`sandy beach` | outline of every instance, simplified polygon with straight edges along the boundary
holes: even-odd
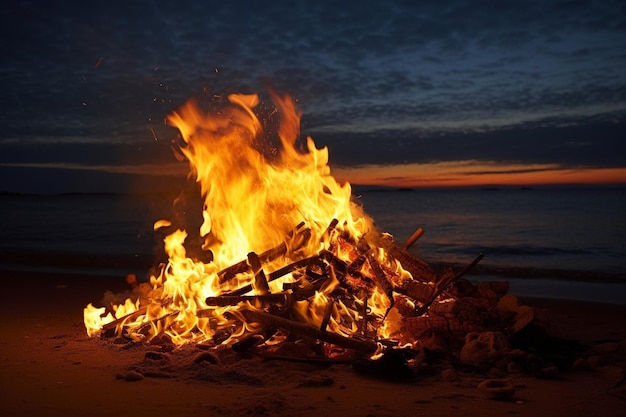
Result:
[[[480,383],[495,376],[459,372],[451,377],[438,372],[418,373],[415,378],[405,382],[392,382],[356,373],[349,364],[325,365],[271,361],[264,362],[257,358],[239,361],[236,367],[219,367],[201,359],[203,354],[196,346],[178,350],[151,359],[160,361],[147,372],[145,367],[147,347],[142,345],[117,345],[110,340],[88,337],[82,324],[82,309],[90,302],[98,303],[107,289],[116,292],[126,289],[124,279],[43,273],[0,272],[5,289],[1,309],[0,369],[2,376],[0,384],[0,415],[9,417],[86,415],[95,416],[289,416],[456,416],[622,416],[626,405],[624,370],[626,366],[626,305],[599,304],[543,299],[523,299],[525,304],[545,310],[558,337],[580,343],[586,348],[580,355],[586,365],[546,378],[514,372],[496,376],[513,386],[515,394],[507,400],[488,399],[478,387]],[[132,371],[143,363],[145,375],[135,375]],[[213,373],[197,371],[206,366],[217,368]]]

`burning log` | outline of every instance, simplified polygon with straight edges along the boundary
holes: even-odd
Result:
[[[481,252],[470,264],[463,268],[458,274],[453,276],[449,279],[446,279],[441,282],[437,284],[437,289],[426,303],[417,310],[417,315],[421,315],[425,313],[433,302],[452,284],[463,276],[477,264],[483,258],[483,254]]]
[[[388,251],[388,254],[399,262],[405,270],[409,271],[414,280],[418,280],[424,282],[435,282],[438,280],[438,276],[429,264],[405,251],[405,250],[395,246],[391,246]]]
[[[163,323],[167,321],[168,318],[174,317],[181,313],[178,311],[173,311],[165,314],[146,323],[142,324],[143,325],[137,329],[136,333],[144,335],[147,334],[150,329],[154,326],[160,326],[161,328],[160,333],[163,333],[167,328],[167,322],[164,326]]]
[[[252,269],[248,260],[243,260],[218,272],[218,276],[221,284],[234,278],[238,274],[248,272]],[[270,261],[286,254],[287,252],[287,245],[283,241],[282,243],[258,255],[259,262],[263,262]]]
[[[402,294],[422,304],[424,304],[429,301],[432,297],[436,290],[434,286],[429,283],[425,283],[420,281],[409,281],[405,287],[395,289],[398,293]]]
[[[306,244],[310,237],[311,233],[310,229],[302,229],[305,223],[303,222],[297,225],[295,233],[290,233],[288,237],[292,240],[290,248],[286,242],[283,242],[276,246],[258,255],[258,262],[261,263],[269,262],[287,254],[288,250],[295,251]],[[230,280],[239,274],[251,271],[250,259],[248,258],[230,266],[218,272],[219,282],[224,283]]]
[[[286,275],[292,272],[296,271],[300,269],[306,268],[320,258],[318,256],[314,256],[305,258],[290,264],[268,274],[268,281],[273,281]]]
[[[329,239],[331,234],[338,224],[339,220],[337,218],[333,218],[329,224],[322,237],[322,240]]]
[[[421,227],[417,229],[416,230],[403,245],[402,248],[404,251],[408,251],[408,250],[424,233],[424,231]]]
[[[248,253],[248,262],[251,268],[254,275],[254,282],[253,286],[256,291],[261,295],[265,295],[269,294],[269,285],[264,271],[263,271],[259,257],[253,252]]]
[[[292,272],[308,267],[310,264],[319,259],[318,255],[313,257],[305,258],[290,264],[268,274],[267,278],[267,282],[271,282],[284,276]],[[229,295],[236,296],[245,294],[253,290],[254,288],[252,284],[248,284],[241,287],[236,290],[223,294],[224,295]]]
[[[359,324],[360,333],[361,333],[363,337],[367,337],[368,321],[368,309],[367,298],[365,298],[362,304],[362,308],[360,310],[360,314],[362,318],[362,319]]]
[[[370,254],[366,257],[374,274],[374,279],[376,284],[383,292],[387,297],[389,301],[390,305],[385,313],[385,318],[393,307],[395,301],[393,295],[393,285],[388,281],[384,272],[381,266],[375,258]]]
[[[376,351],[379,345],[375,342],[370,340],[362,340],[333,333],[322,331],[307,324],[296,322],[260,311],[256,310],[245,309],[240,311],[247,322],[258,323],[267,328],[271,328],[280,329],[294,335],[322,341],[348,349],[370,354]]]
[[[330,320],[331,316],[334,306],[334,300],[331,298],[329,302],[327,304],[324,313],[322,321],[320,327],[320,331],[325,332],[326,332],[328,324]]]
[[[324,259],[327,262],[333,267],[338,274],[338,277],[341,283],[346,283],[346,280],[342,279],[348,274],[356,279],[361,282],[367,284],[372,284],[372,280],[357,270],[350,268],[349,264],[339,258],[333,253],[327,250],[323,250],[320,254],[320,258]]]
[[[133,320],[147,313],[147,307],[143,307],[122,317],[121,317],[103,325],[101,331],[102,329],[103,334],[107,334],[111,331],[115,329],[117,326],[122,324],[127,321]]]
[[[211,297],[207,297],[205,301],[207,305],[218,307],[233,306],[243,302],[249,302],[255,304],[259,303],[263,305],[270,304],[283,304],[288,303],[290,294],[270,294],[246,296],[226,295]],[[204,310],[198,310],[197,314],[201,315]]]

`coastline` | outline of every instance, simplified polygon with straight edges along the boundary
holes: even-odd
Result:
[[[25,272],[0,271],[3,284],[8,282],[4,302],[0,304],[0,332],[4,335],[0,347],[0,368],[2,372],[0,414],[8,416],[129,415],[270,415],[277,417],[292,415],[311,416],[403,416],[416,415],[447,416],[455,414],[490,416],[511,414],[553,416],[621,416],[626,399],[624,384],[624,369],[626,365],[626,306],[540,298],[521,298],[524,304],[545,310],[560,337],[579,341],[596,349],[613,346],[613,352],[598,353],[598,365],[594,369],[567,373],[555,379],[545,379],[519,374],[508,375],[516,388],[516,395],[511,401],[496,401],[482,397],[476,388],[481,379],[474,375],[463,375],[455,381],[445,381],[438,375],[428,375],[407,383],[393,383],[358,375],[346,365],[320,366],[271,362],[251,363],[252,371],[261,380],[253,384],[233,378],[211,381],[192,378],[185,372],[168,377],[148,377],[134,383],[115,377],[141,358],[146,351],[141,345],[121,346],[96,338],[88,338],[82,324],[82,309],[90,302],[98,303],[105,291],[120,292],[127,288],[123,278]]]

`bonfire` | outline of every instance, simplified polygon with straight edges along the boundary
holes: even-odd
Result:
[[[381,231],[352,196],[351,185],[339,183],[330,173],[327,148],[318,149],[312,139],[300,140],[300,114],[291,97],[270,93],[274,104],[268,112],[257,95],[234,94],[203,109],[198,101],[190,101],[166,118],[181,134],[177,153],[190,164],[190,177],[197,182],[203,198],[202,223],[198,231],[172,230],[163,241],[168,260],[147,282],[131,281],[134,293],[122,303],[96,307],[90,304],[84,309],[84,321],[88,335],[112,337],[131,343],[167,343],[177,347],[193,343],[216,352],[226,349],[249,350],[265,358],[277,357],[306,360],[375,360],[400,352],[407,363],[419,363],[426,349],[465,349],[465,362],[481,368],[504,356],[508,336],[520,330],[534,318],[533,312],[520,306],[515,298],[507,295],[508,284],[495,282],[472,284],[461,277],[483,257],[479,254],[464,267],[433,267],[409,251],[422,232],[421,227],[401,245],[389,234]],[[185,244],[190,232],[199,234],[202,244],[202,256],[188,254]],[[169,220],[157,220],[154,230],[172,228]],[[307,349],[284,349],[295,344]]]

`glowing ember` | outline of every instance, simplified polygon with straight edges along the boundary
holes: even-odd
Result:
[[[359,343],[368,339],[364,351],[395,334],[400,340],[398,320],[384,322],[397,294],[404,293],[403,307],[417,311],[432,302],[438,277],[424,264],[393,244],[390,236],[376,231],[372,220],[351,199],[350,184],[340,185],[330,174],[327,148],[317,149],[312,139],[307,137],[306,149],[298,149],[300,115],[290,97],[272,96],[280,119],[278,128],[272,128],[273,114],[261,120],[255,111],[260,101],[257,95],[230,95],[227,101],[206,112],[193,100],[169,116],[168,121],[179,130],[183,141],[180,151],[189,162],[192,175],[199,184],[204,201],[200,233],[208,264],[189,257],[185,249],[186,231],[176,230],[164,239],[164,246],[169,259],[158,276],[152,276],[149,283],[136,286],[137,299],[97,309],[91,304],[84,309],[84,322],[90,337],[107,331],[134,341],[148,341],[158,335],[167,335],[177,345],[192,342],[217,346],[232,344],[262,330],[262,323],[271,319],[273,327],[287,326],[292,332],[305,332],[315,328],[315,335],[331,343],[353,340],[343,345],[362,347]],[[166,219],[155,222],[155,229],[171,225]]]

